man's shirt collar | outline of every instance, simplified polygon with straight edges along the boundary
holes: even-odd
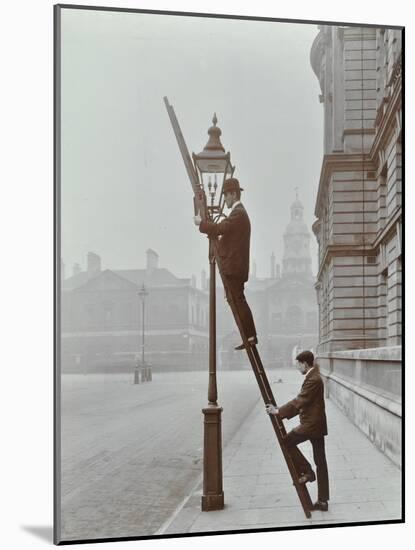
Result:
[[[310,372],[314,370],[314,367],[312,367],[306,372],[305,377],[307,377],[310,373]]]
[[[237,205],[241,204],[241,201],[239,200],[237,201],[233,204],[231,208],[231,213]]]

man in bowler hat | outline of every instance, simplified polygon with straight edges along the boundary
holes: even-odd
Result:
[[[242,191],[236,178],[228,178],[223,185],[223,193],[226,206],[231,210],[229,216],[219,223],[215,223],[208,221],[202,221],[198,213],[194,218],[194,222],[199,228],[200,232],[205,233],[210,237],[219,239],[218,250],[221,261],[222,271],[226,278],[236,306],[239,313],[244,331],[251,346],[258,343],[255,325],[253,319],[252,313],[244,295],[244,286],[249,274],[250,222],[248,215],[240,200]],[[245,347],[243,343],[234,348],[241,351]],[[225,289],[228,302],[230,298],[228,290]]]
[[[302,351],[296,358],[299,370],[305,377],[301,390],[297,397],[282,406],[277,408],[271,404],[266,404],[266,412],[287,419],[299,415],[300,424],[288,433],[284,441],[298,473],[300,483],[313,482],[316,478],[311,466],[296,446],[301,443],[308,440],[312,443],[313,457],[317,470],[318,499],[314,504],[314,510],[328,511],[329,485],[327,465],[325,453],[325,442],[324,438],[327,434],[327,425],[324,398],[324,385],[317,366],[314,362],[314,354],[310,351]]]

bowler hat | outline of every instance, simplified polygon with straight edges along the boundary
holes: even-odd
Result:
[[[244,189],[240,188],[238,179],[234,178],[229,178],[224,181],[223,188],[223,193],[226,194],[227,192],[238,191],[244,191],[242,190]]]

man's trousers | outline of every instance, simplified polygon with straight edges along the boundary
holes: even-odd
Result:
[[[227,281],[236,307],[239,313],[244,331],[247,338],[252,337],[257,335],[252,313],[244,295],[244,281],[235,277],[227,276]],[[229,292],[226,290],[226,298],[228,302],[230,301]]]
[[[324,436],[312,438],[306,435],[300,434],[294,430],[291,430],[284,439],[288,451],[293,461],[299,475],[312,472],[312,467],[297,447],[297,445],[305,441],[310,440],[313,450],[313,457],[316,467],[318,490],[318,500],[326,502],[329,500],[329,487],[328,472],[325,451],[325,445]]]

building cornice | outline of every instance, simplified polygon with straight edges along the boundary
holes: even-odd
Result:
[[[335,245],[331,244],[327,245],[324,255],[320,263],[320,267],[316,277],[318,282],[327,263],[331,258],[339,256],[341,257],[350,256],[374,256],[375,252],[374,248],[371,242],[370,244],[352,245],[348,244],[344,245]]]
[[[381,242],[385,240],[388,236],[395,228],[398,222],[402,215],[402,211],[401,207],[398,207],[380,233],[378,234],[373,242],[372,246],[375,250],[379,246]]]
[[[375,138],[370,151],[370,156],[374,163],[376,162],[379,151],[386,147],[386,145],[390,137],[391,133],[395,131],[397,124],[397,115],[402,106],[402,95],[401,97],[402,89],[401,80],[399,80],[396,85],[393,93],[386,103],[386,108],[382,116],[378,122],[377,130],[375,136]]]
[[[353,171],[360,170],[364,164],[365,170],[374,170],[372,160],[367,154],[355,153],[351,154],[345,153],[324,154],[318,189],[315,210],[315,216],[320,219],[320,205],[322,196],[334,171]]]
[[[321,276],[327,263],[334,257],[339,256],[343,257],[348,256],[376,256],[376,251],[382,241],[393,231],[402,215],[401,206],[394,213],[382,231],[378,234],[373,242],[360,245],[334,245],[330,244],[326,247],[324,255],[320,263],[320,267],[316,277],[318,286]]]

